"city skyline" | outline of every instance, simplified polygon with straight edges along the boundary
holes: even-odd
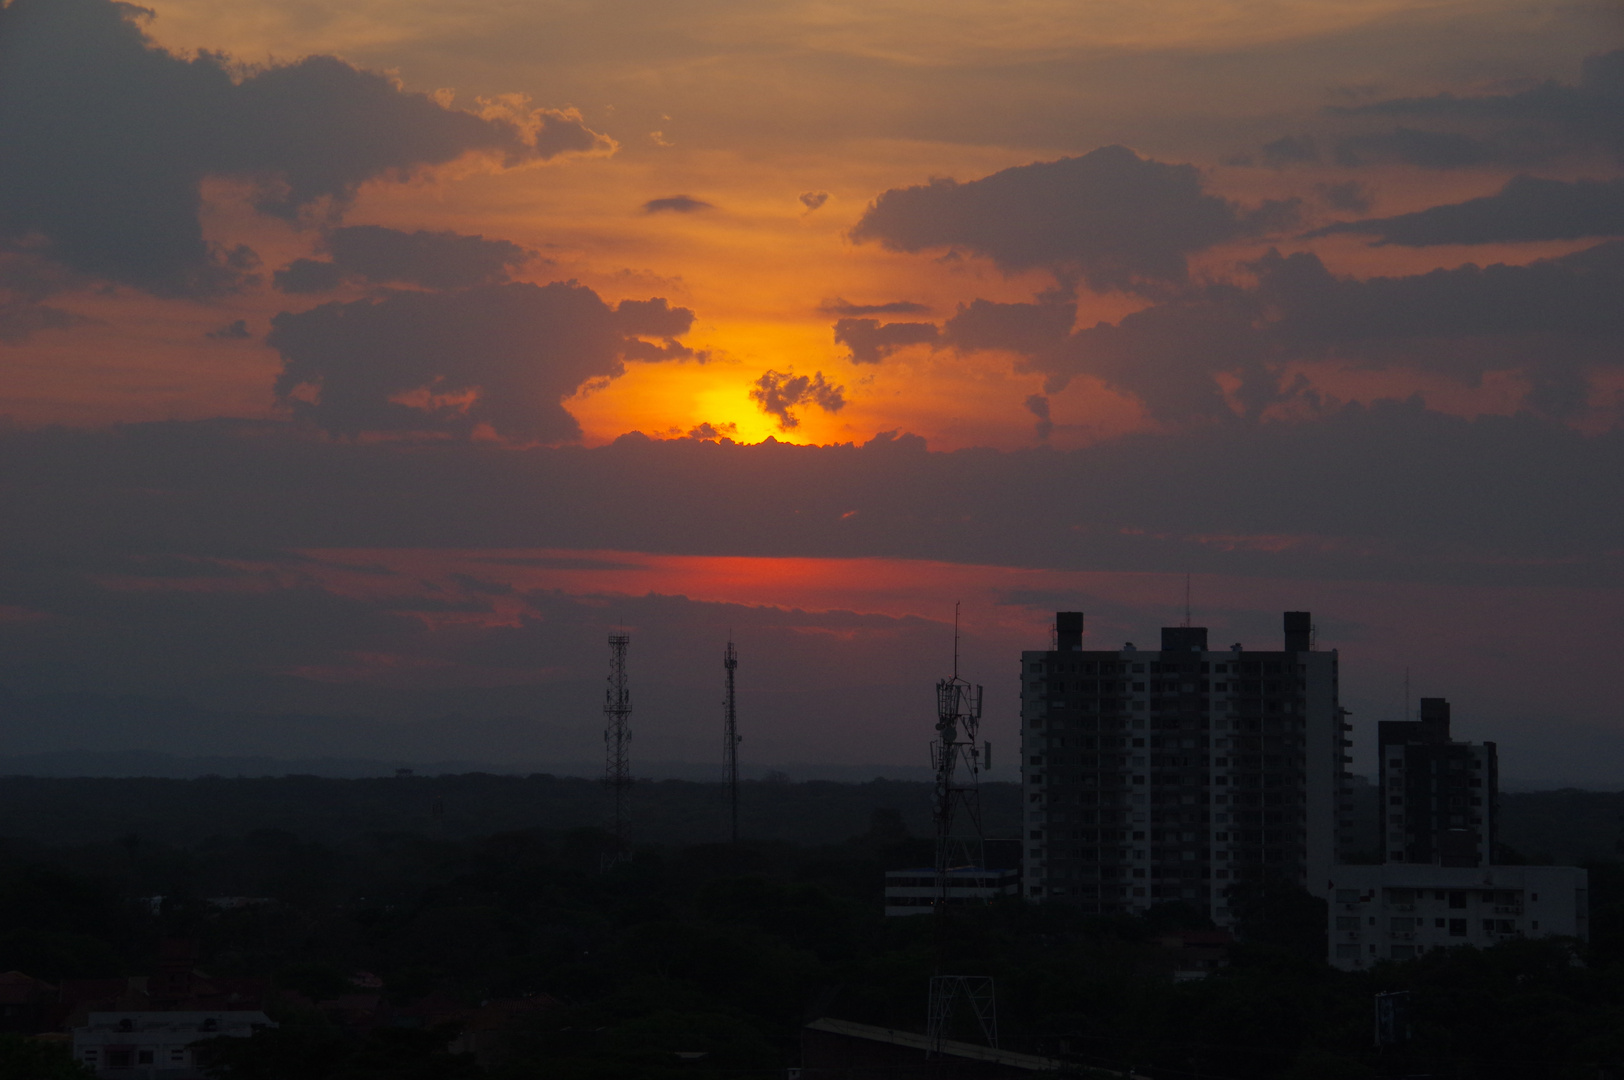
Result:
[[[1473,739],[1500,744],[1515,784],[1620,785],[1624,727],[1610,676],[1624,631],[1624,126],[1624,16],[1613,3],[1339,3],[914,5],[463,5],[453,12],[416,0],[297,4],[13,0],[0,9],[0,757],[79,749],[318,757],[386,744],[425,761],[593,760],[600,742],[604,633],[631,633],[638,758],[709,762],[721,722],[722,648],[736,631],[741,764],[921,765],[961,600],[966,677],[987,686],[986,733],[1013,751],[1020,704],[1011,658],[1044,646],[1054,610],[1087,611],[1091,648],[1115,649],[1182,621],[1186,591],[1216,647],[1273,641],[1280,610],[1314,610],[1359,732],[1354,770],[1375,777],[1375,724],[1405,718],[1405,695],[1448,698]]]

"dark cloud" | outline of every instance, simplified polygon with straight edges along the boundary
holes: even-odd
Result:
[[[719,440],[725,438],[730,438],[737,434],[737,424],[733,422],[726,422],[718,425],[710,422],[704,422],[689,429],[686,434],[687,438],[698,440]]]
[[[1376,202],[1369,186],[1357,181],[1336,182],[1316,184],[1316,191],[1325,205],[1334,210],[1357,213],[1367,213]]]
[[[1058,291],[1043,295],[1036,303],[999,303],[978,299],[967,305],[960,304],[957,312],[943,327],[943,342],[963,351],[1000,349],[1029,354],[1040,354],[1063,342],[1071,331],[1076,315],[1076,302],[1069,296]]]
[[[874,240],[891,250],[915,252],[933,248],[960,248],[989,258],[1008,272],[1044,266],[1068,277],[1078,274],[1093,290],[1157,290],[1186,281],[1186,255],[1238,237],[1252,236],[1288,225],[1295,220],[1295,202],[1269,202],[1250,210],[1204,191],[1199,171],[1191,165],[1173,165],[1142,158],[1123,146],[1107,146],[1080,157],[1014,167],[968,183],[939,178],[926,185],[885,191],[872,203],[851,233],[856,241]]]
[[[650,214],[663,212],[690,213],[713,209],[713,204],[685,195],[678,195],[670,197],[652,199],[642,205],[643,213]]]
[[[817,310],[822,314],[846,317],[858,317],[876,315],[927,314],[932,310],[926,305],[909,301],[894,301],[875,304],[854,304],[838,296],[821,302]]]
[[[799,200],[808,212],[817,210],[823,206],[829,198],[829,193],[821,191],[810,191],[799,194]]]
[[[246,340],[252,337],[245,319],[239,319],[205,333],[203,337],[214,340]]]
[[[883,324],[873,318],[842,318],[834,325],[834,338],[837,344],[845,344],[850,350],[849,359],[855,363],[878,363],[897,350],[911,345],[936,342],[940,333],[934,323],[904,322]]]
[[[321,204],[337,211],[370,179],[403,176],[478,150],[511,162],[610,147],[573,114],[538,110],[524,116],[481,117],[443,107],[427,96],[404,91],[384,75],[360,70],[329,56],[241,71],[218,53],[180,58],[150,43],[139,25],[144,10],[109,0],[18,0],[0,9],[0,244],[43,237],[49,256],[78,272],[164,295],[209,295],[242,286],[256,261],[246,249],[224,250],[205,242],[200,221],[201,182],[211,174],[246,178],[258,185],[254,203],[261,212],[291,218]]]
[[[1508,155],[1482,139],[1454,132],[1425,130],[1399,126],[1391,132],[1356,135],[1341,140],[1337,145],[1336,158],[1338,164],[1351,167],[1383,162],[1395,162],[1438,170],[1458,169],[1504,163]],[[1522,156],[1517,163],[1538,159],[1531,156]]]
[[[811,377],[767,370],[755,383],[750,395],[763,411],[778,418],[780,430],[790,430],[798,426],[800,421],[792,409],[805,405],[812,405],[829,412],[837,412],[845,406],[844,387],[826,381],[820,370]]]
[[[614,570],[628,560],[544,555],[593,549],[766,556],[899,557],[992,565],[1111,570],[1191,570],[1311,578],[1553,583],[1612,588],[1624,583],[1615,551],[1624,527],[1624,427],[1588,435],[1531,414],[1464,419],[1433,412],[1414,401],[1335,406],[1300,422],[1216,425],[1120,438],[1077,450],[930,452],[916,436],[881,436],[862,446],[751,445],[629,437],[603,447],[510,447],[476,442],[337,442],[287,424],[169,423],[91,431],[0,429],[0,487],[8,492],[8,513],[0,518],[0,605],[53,610],[51,567],[67,559],[87,574],[127,574],[130,553],[264,560],[270,552],[320,549],[437,548],[535,552],[515,565]],[[1286,549],[1205,544],[1209,535],[1327,538],[1337,543]],[[520,555],[492,555],[483,561],[504,566]],[[1,622],[38,635],[45,625]],[[86,618],[107,601],[83,602]]]
[[[1006,349],[1019,355],[1018,370],[1045,375],[1045,393],[1056,393],[1078,376],[1090,375],[1139,400],[1152,418],[1174,426],[1259,419],[1272,404],[1294,398],[1312,409],[1322,405],[1299,378],[1286,379],[1287,364],[1331,361],[1354,366],[1430,371],[1474,385],[1489,371],[1517,372],[1533,386],[1528,404],[1553,415],[1571,415],[1587,402],[1590,369],[1624,364],[1624,242],[1613,241],[1575,254],[1521,266],[1468,264],[1418,275],[1357,279],[1334,276],[1313,253],[1270,254],[1252,266],[1256,286],[1213,285],[1108,322],[1069,331],[1076,307],[1057,293],[1030,304],[1002,304],[978,299],[943,326],[942,342],[960,349]]]
[[[509,280],[509,269],[529,262],[536,254],[508,241],[446,232],[415,231],[411,233],[379,226],[351,226],[328,231],[322,244],[331,257],[326,261],[299,259],[274,275],[275,286],[286,293],[328,292],[346,279],[380,283],[404,283],[439,289],[452,289],[501,283]]]
[[[694,356],[677,339],[692,326],[692,311],[669,307],[663,299],[623,301],[611,309],[591,289],[569,282],[539,286],[515,282],[446,293],[396,292],[380,298],[322,305],[308,311],[276,315],[266,341],[282,354],[284,365],[275,387],[279,398],[297,416],[333,433],[352,435],[366,431],[467,433],[484,423],[504,438],[556,442],[579,438],[579,427],[560,402],[589,379],[618,377],[625,359],[656,360]]]
[[[1029,395],[1024,404],[1027,410],[1037,419],[1034,428],[1039,440],[1046,442],[1052,434],[1054,427],[1051,416],[1049,399],[1042,395]]]
[[[1508,181],[1497,194],[1392,217],[1334,224],[1307,234],[1311,237],[1339,234],[1372,235],[1378,244],[1396,244],[1415,247],[1442,244],[1473,244],[1557,240],[1624,235],[1624,179],[1563,181],[1520,176]]]
[[[1321,160],[1316,142],[1312,136],[1286,136],[1264,145],[1260,149],[1265,164],[1277,168],[1293,164],[1312,163]]]
[[[1463,96],[1445,93],[1427,97],[1398,98],[1326,110],[1343,119],[1388,118],[1406,121],[1391,131],[1364,133],[1340,140],[1336,157],[1351,166],[1372,161],[1398,161],[1423,167],[1444,169],[1493,164],[1522,166],[1595,149],[1624,155],[1624,49],[1586,58],[1577,86],[1550,81],[1514,94]],[[1424,122],[1426,128],[1406,126]]]

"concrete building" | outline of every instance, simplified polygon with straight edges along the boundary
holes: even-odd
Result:
[[[885,915],[902,916],[928,914],[934,910],[938,897],[938,886],[934,867],[887,871],[885,877]],[[947,903],[952,904],[977,902],[984,903],[998,897],[1019,895],[1019,871],[1012,869],[996,869],[980,867],[959,867],[948,870]]]
[[[1328,882],[1330,963],[1346,970],[1368,967],[1380,961],[1410,959],[1431,950],[1466,945],[1484,947],[1523,937],[1569,936],[1585,940],[1588,935],[1588,873],[1576,867],[1520,866],[1450,867],[1389,862],[1383,865],[1337,867]]]
[[[1172,900],[1200,907],[1220,926],[1233,922],[1227,898],[1232,886],[1272,878],[1305,886],[1327,879],[1351,820],[1344,792],[1350,728],[1338,701],[1338,654],[1316,650],[1308,612],[1285,613],[1283,646],[1279,650],[1210,649],[1203,627],[1164,627],[1159,649],[1083,649],[1083,613],[1059,612],[1052,649],[1023,652],[1021,662],[1022,793],[1027,845],[1024,855],[1025,896],[1032,901],[1062,901],[1103,913],[1137,911]]]
[[[1450,740],[1450,704],[1443,698],[1421,698],[1418,721],[1384,721],[1378,724],[1380,794],[1385,860],[1392,863],[1434,864],[1449,867],[1484,867],[1493,863],[1498,797],[1497,749],[1495,743],[1474,744]]]
[[[92,1012],[87,1024],[73,1029],[72,1057],[100,1077],[140,1080],[191,1080],[205,1077],[193,1045],[198,1041],[222,1036],[246,1037],[263,1028],[277,1026],[261,1011],[145,1011],[137,1012]]]

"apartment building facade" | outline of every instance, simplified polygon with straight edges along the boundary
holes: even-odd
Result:
[[[1498,797],[1497,744],[1454,741],[1450,736],[1450,706],[1444,698],[1421,698],[1417,721],[1382,721],[1378,726],[1380,797],[1386,862],[1462,868],[1487,867],[1493,863]]]
[[[1159,649],[1083,649],[1083,613],[1056,614],[1054,648],[1021,654],[1022,793],[1026,842],[1023,866],[1027,900],[1068,902],[1103,913],[1139,911],[1172,900],[1200,907],[1221,926],[1233,921],[1229,900],[1233,888],[1271,878],[1305,886],[1328,879],[1350,807],[1343,798],[1351,730],[1338,700],[1338,657],[1314,647],[1311,619],[1307,612],[1286,612],[1279,650],[1210,649],[1205,627],[1163,627]]]

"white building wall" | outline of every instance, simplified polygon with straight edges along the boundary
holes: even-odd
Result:
[[[1329,961],[1345,971],[1367,968],[1381,961],[1409,959],[1430,950],[1467,945],[1482,948],[1517,938],[1570,937],[1588,939],[1588,873],[1579,867],[1497,866],[1464,869],[1391,862],[1383,865],[1335,867],[1328,892]]]

